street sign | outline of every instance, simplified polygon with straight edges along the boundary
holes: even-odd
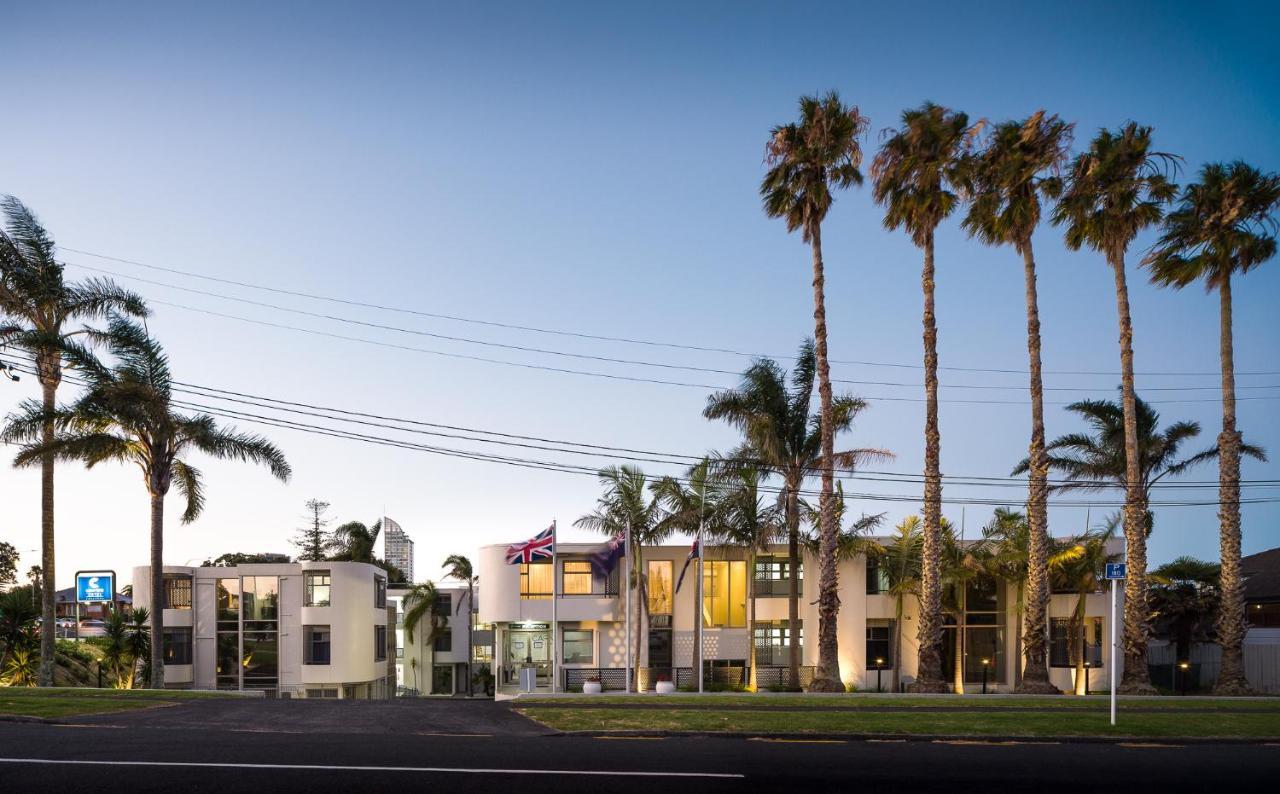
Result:
[[[1127,571],[1127,563],[1106,563],[1104,579],[1109,580],[1125,580]]]
[[[92,571],[88,572],[76,572],[76,601],[82,603],[108,603],[114,601],[115,585],[115,573],[110,571]]]

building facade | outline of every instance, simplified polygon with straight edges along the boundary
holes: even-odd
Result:
[[[395,672],[398,693],[408,695],[451,695],[468,693],[468,623],[473,621],[475,612],[468,600],[467,587],[437,587],[437,601],[431,611],[410,631],[405,624],[405,614],[413,606],[409,595],[412,585],[392,584],[388,594],[389,604],[394,607]],[[492,658],[492,630],[477,626],[471,626],[472,674],[489,669]],[[474,690],[478,695],[486,690],[477,683]],[[475,600],[480,601],[477,587]]]
[[[384,556],[387,562],[403,571],[406,582],[414,582],[414,543],[398,523],[393,520],[383,517]]]
[[[676,590],[690,547],[663,546],[642,549],[648,594],[638,667],[641,686],[649,689],[661,677],[695,689],[695,625],[701,621],[704,680],[732,685],[748,682],[747,662],[754,644],[758,688],[789,687],[788,595],[791,573],[784,545],[759,556],[750,572],[742,548],[707,548],[703,563],[703,603],[696,604],[696,560]],[[521,669],[534,668],[538,690],[552,689],[552,642],[559,650],[555,687],[559,691],[580,689],[584,680],[598,678],[606,689],[626,688],[625,600],[620,594],[619,573],[628,569],[624,558],[608,576],[593,567],[590,557],[601,545],[560,543],[556,563],[507,564],[505,544],[480,549],[478,570],[486,592],[478,612],[481,623],[493,625],[494,670],[500,690],[518,688]],[[858,557],[840,562],[838,632],[840,669],[845,685],[862,690],[894,690],[914,680],[917,668],[919,607],[913,595],[898,600],[888,592],[888,578],[872,558]],[[981,576],[971,579],[944,619],[944,677],[968,691],[1010,691],[1020,670],[1016,587],[999,579]],[[1071,626],[1080,595],[1062,592],[1050,596],[1048,625],[1050,680],[1064,692],[1073,689],[1081,656],[1091,691],[1107,686],[1109,599],[1104,591],[1085,595],[1083,652]],[[796,576],[799,587],[801,663],[800,686],[807,686],[817,662],[817,580],[805,575],[818,569],[815,555],[804,553]],[[552,629],[552,592],[556,593],[556,629]],[[633,631],[641,631],[639,618],[633,615]]]
[[[373,699],[391,697],[395,693],[394,614],[388,607],[386,572],[366,563],[319,561],[277,564],[249,564],[231,567],[165,567],[162,598],[165,681],[169,688],[264,690],[269,696]],[[150,592],[150,567],[133,568],[134,607],[156,608]]]

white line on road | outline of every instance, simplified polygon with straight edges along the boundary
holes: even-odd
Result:
[[[213,762],[90,760],[24,758],[0,758],[0,763],[15,764],[166,767],[302,770],[442,773],[513,775],[556,775],[691,778],[712,778],[743,779],[746,775],[732,773],[632,771],[541,769],[419,767],[291,764],[269,764]]]

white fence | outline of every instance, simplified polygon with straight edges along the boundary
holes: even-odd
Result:
[[[1216,681],[1221,667],[1221,649],[1216,643],[1192,643],[1189,660],[1180,660],[1176,658],[1175,644],[1154,640],[1149,647],[1149,664],[1157,666],[1174,666],[1180,661],[1189,661],[1193,667],[1198,667],[1198,689],[1210,689]],[[1245,643],[1243,652],[1245,673],[1251,687],[1259,693],[1280,694],[1280,644],[1268,643]]]

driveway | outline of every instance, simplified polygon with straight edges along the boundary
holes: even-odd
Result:
[[[178,705],[129,712],[78,717],[67,720],[76,724],[166,729],[194,729],[282,733],[410,734],[439,735],[512,735],[535,736],[554,732],[512,711],[507,704],[486,700],[439,699],[351,700],[300,699],[286,700],[246,698],[182,700]]]

